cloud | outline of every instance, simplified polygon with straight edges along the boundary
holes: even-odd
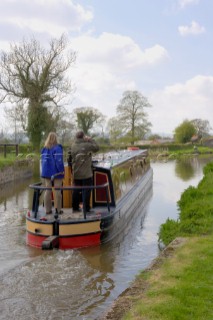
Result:
[[[93,13],[91,10],[87,10],[80,5],[75,3],[70,0],[36,0],[32,1],[24,0],[4,0],[0,2],[0,16],[1,28],[5,24],[6,26],[10,26],[10,28],[19,29],[21,34],[25,34],[30,32],[33,33],[40,33],[45,32],[52,36],[60,36],[62,33],[72,31],[78,31],[87,23],[93,19]],[[4,36],[2,31],[0,31],[0,37]],[[17,31],[15,33],[17,36]]]
[[[198,4],[200,0],[179,0],[179,5],[182,9],[189,5],[194,5]]]
[[[129,37],[105,32],[96,38],[91,35],[86,35],[76,38],[71,39],[71,43],[73,50],[77,52],[77,60],[75,66],[71,71],[71,76],[77,88],[73,104],[84,105],[90,105],[94,107],[99,108],[102,113],[106,114],[110,117],[115,115],[115,108],[121,98],[122,94],[125,90],[137,90],[137,86],[135,80],[135,74],[140,74],[143,69],[148,69],[161,64],[168,60],[168,54],[165,48],[157,44],[143,50]]]
[[[115,115],[115,108],[121,98],[122,94],[125,90],[136,90],[137,86],[135,77],[135,73],[139,76],[142,69],[154,68],[168,60],[169,56],[167,50],[159,44],[155,43],[148,48],[142,49],[132,38],[123,35],[104,32],[96,36],[90,31],[80,36],[76,37],[77,32],[82,33],[85,25],[93,20],[93,13],[92,9],[83,7],[70,0],[36,0],[32,1],[24,0],[2,0],[0,3],[0,43],[1,49],[7,50],[10,42],[22,40],[23,36],[27,37],[32,34],[41,41],[42,45],[49,42],[49,36],[59,37],[64,30],[71,36],[71,48],[77,52],[77,57],[76,64],[71,68],[70,73],[71,78],[76,89],[73,99],[73,104],[70,106],[71,112],[74,107],[88,105],[98,108],[105,114],[110,117]]]
[[[172,133],[176,127],[186,119],[191,120],[197,118],[210,121],[211,126],[213,126],[212,119],[213,84],[213,76],[206,76],[198,75],[182,84],[180,83],[165,87],[162,91],[153,92],[149,97],[149,101],[154,107],[149,110],[150,120],[153,125],[153,132],[159,132]]]
[[[154,66],[168,59],[168,54],[165,48],[157,44],[150,48],[145,49],[144,51],[140,48],[138,44],[133,41],[130,37],[104,32],[99,37],[95,37],[88,35],[72,39],[72,44],[74,49],[80,52],[79,57],[82,63],[88,62],[98,64],[102,63],[107,64],[113,68],[113,70],[123,68],[128,69],[140,67]]]
[[[200,34],[205,33],[205,29],[204,27],[199,25],[197,22],[193,21],[192,21],[190,26],[179,26],[178,29],[181,36],[195,35],[199,35]]]

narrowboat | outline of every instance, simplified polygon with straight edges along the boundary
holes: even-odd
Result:
[[[152,188],[153,173],[150,165],[147,150],[126,150],[108,153],[96,156],[93,160],[93,185],[89,187],[87,186],[76,187],[72,185],[72,170],[70,164],[65,165],[65,175],[62,188],[47,188],[40,182],[29,185],[33,192],[32,208],[26,213],[26,241],[28,245],[43,249],[51,249],[56,248],[64,250],[92,246],[96,246],[112,240],[122,232],[125,227],[129,225],[136,211],[147,198],[147,194]],[[72,191],[76,188],[80,188],[82,210],[79,212],[72,211]],[[43,194],[46,189],[52,189],[52,203],[53,207],[52,214],[46,214],[43,202]],[[54,194],[55,190],[61,190],[62,196],[62,214],[58,214],[57,210],[54,209]],[[92,212],[87,213],[85,209],[84,200],[84,196],[86,188],[91,188],[90,206],[92,207]]]

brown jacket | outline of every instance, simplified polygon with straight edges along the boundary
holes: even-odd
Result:
[[[99,147],[96,142],[92,139],[88,141],[85,141],[84,138],[77,138],[71,147],[72,165],[72,170],[74,178],[75,179],[84,179],[91,178],[93,174],[92,171],[92,154],[93,152],[97,152],[99,149]]]

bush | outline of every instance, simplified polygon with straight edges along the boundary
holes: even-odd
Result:
[[[179,232],[179,222],[168,218],[165,223],[160,226],[159,236],[159,240],[163,242],[166,246],[167,245],[174,239],[178,236]]]
[[[198,187],[199,190],[202,190],[203,196],[213,196],[213,173],[209,172],[211,173],[208,174],[199,182]]]
[[[193,202],[199,198],[203,196],[202,195],[198,190],[198,189],[192,186],[189,186],[181,195],[181,197],[179,201],[177,201],[178,206],[180,210],[182,210],[188,205],[192,202]]]
[[[183,221],[189,219],[199,219],[205,216],[205,211],[208,211],[210,207],[206,206],[205,201],[198,199],[200,200],[195,200],[194,202],[190,202],[183,208],[182,209],[180,213],[180,220]]]
[[[26,154],[31,153],[33,152],[33,148],[32,145],[28,144],[20,144],[19,147],[19,153],[21,153]]]
[[[213,173],[213,162],[211,162],[207,164],[203,169],[204,176],[205,175],[206,175],[210,173]]]
[[[203,235],[212,232],[213,228],[213,215],[209,215],[207,211],[207,215],[204,214],[202,218],[193,217],[193,218],[185,220],[184,221],[180,223],[180,234],[188,236],[189,235]]]

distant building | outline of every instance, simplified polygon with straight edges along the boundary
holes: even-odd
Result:
[[[207,147],[213,147],[213,137],[209,137],[211,138],[203,139],[203,145]]]
[[[199,142],[200,139],[198,135],[193,135],[190,141],[193,143]]]

